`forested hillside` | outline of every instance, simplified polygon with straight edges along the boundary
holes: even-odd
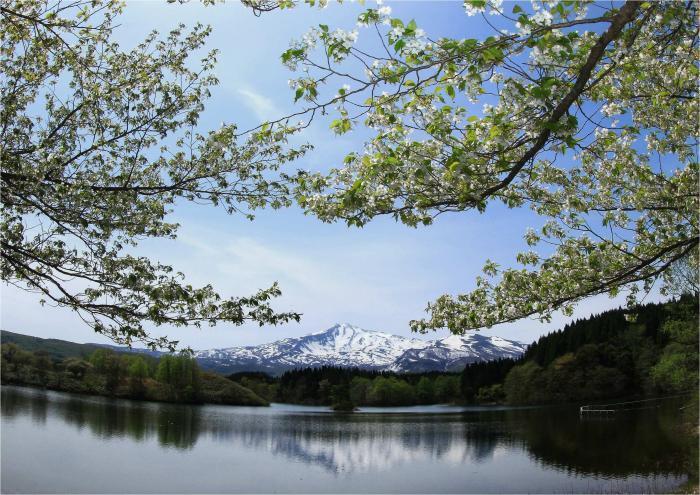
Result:
[[[468,365],[462,375],[462,391],[467,401],[505,401],[516,404],[548,403],[611,398],[626,396],[647,396],[685,392],[697,389],[698,373],[698,300],[690,295],[671,302],[646,304],[632,309],[618,309],[572,322],[560,330],[543,336],[531,345],[519,360],[509,359]]]

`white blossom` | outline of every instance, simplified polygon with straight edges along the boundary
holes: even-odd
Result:
[[[529,19],[537,24],[548,25],[552,24],[553,17],[551,13],[547,10],[540,10]]]
[[[481,13],[485,10],[483,7],[475,7],[466,1],[465,0],[464,5],[465,11],[468,16],[473,16],[477,14]]]

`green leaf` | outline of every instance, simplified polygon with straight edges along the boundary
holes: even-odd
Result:
[[[334,119],[330,125],[330,128],[337,134],[343,134],[351,130],[352,125],[349,119],[345,118],[341,119]]]

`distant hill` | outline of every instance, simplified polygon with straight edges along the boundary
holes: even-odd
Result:
[[[26,350],[31,352],[39,350],[46,351],[54,359],[62,360],[68,357],[79,356],[86,357],[93,353],[97,349],[106,347],[104,345],[88,343],[89,344],[81,344],[58,339],[48,339],[25,335],[4,330],[0,330],[0,341],[3,343],[14,343]],[[114,348],[115,351],[120,348]]]
[[[60,360],[70,357],[87,357],[96,350],[102,348],[108,348],[116,352],[126,353],[133,352],[142,353],[157,357],[163,353],[148,350],[102,344],[90,343],[82,344],[59,339],[43,338],[21,334],[4,330],[0,330],[0,342],[5,343],[13,343],[30,352],[41,350],[46,351],[53,360]]]

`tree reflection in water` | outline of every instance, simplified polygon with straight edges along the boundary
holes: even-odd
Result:
[[[74,395],[36,390],[2,387],[1,409],[3,417],[9,418],[30,413],[35,422],[44,423],[48,414],[82,430],[86,429],[97,438],[127,437],[140,442],[150,440],[156,436],[160,445],[180,449],[191,449],[195,444],[201,432],[199,407],[161,403],[151,403]]]
[[[689,456],[687,443],[674,429],[677,423],[677,408],[631,413],[609,420],[582,420],[575,408],[479,411],[443,414],[341,414],[310,412],[285,412],[276,408],[249,408],[178,405],[115,400],[9,387],[3,387],[1,406],[3,419],[29,415],[36,424],[44,424],[48,418],[56,418],[100,438],[127,437],[138,442],[157,441],[163,448],[192,449],[203,434],[216,442],[229,444],[233,448],[267,450],[272,454],[319,466],[336,473],[374,472],[387,470],[399,464],[419,460],[436,460],[457,464],[486,462],[504,451],[521,450],[543,465],[572,474],[617,477],[667,475],[683,476],[687,472],[681,461]]]

